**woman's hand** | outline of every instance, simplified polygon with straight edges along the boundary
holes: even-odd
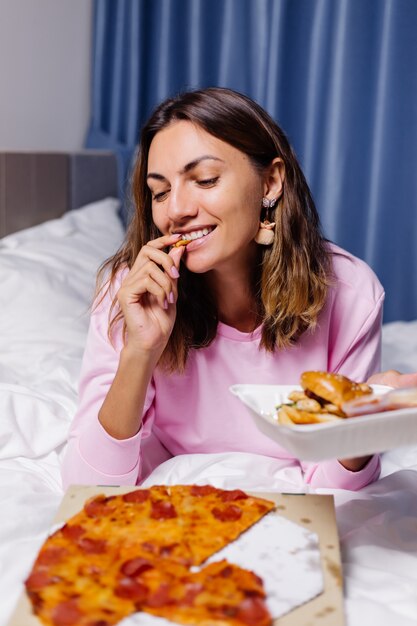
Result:
[[[413,387],[417,386],[417,373],[403,374],[395,370],[389,370],[384,372],[378,373],[370,377],[367,382],[369,384],[377,384],[390,386],[396,388],[409,387]],[[372,457],[368,456],[366,457],[362,457],[350,459],[338,460],[343,466],[352,471],[360,471]]]
[[[117,299],[122,311],[127,329],[126,343],[121,352],[119,362],[115,376],[98,415],[99,421],[110,436],[119,439],[127,439],[133,436],[139,431],[148,388],[154,369],[168,341],[175,321],[176,311],[178,269],[181,257],[184,252],[183,247],[171,249],[168,253],[163,250],[177,242],[180,236],[163,236],[150,242],[142,247],[131,269],[125,277],[117,294]]]
[[[339,463],[344,467],[349,470],[354,472],[363,469],[373,456],[364,456],[366,457],[361,457],[346,459],[339,459]]]
[[[123,314],[127,329],[126,348],[130,353],[150,356],[157,363],[167,343],[173,328],[176,316],[177,287],[178,271],[181,257],[184,252],[184,247],[172,248],[168,253],[163,250],[179,240],[179,235],[171,235],[152,240],[142,247],[131,269],[124,279],[118,293],[117,298]]]
[[[395,370],[390,370],[375,374],[368,379],[368,384],[374,384],[387,385],[396,388],[409,387],[413,387],[417,386],[417,373],[402,374]]]

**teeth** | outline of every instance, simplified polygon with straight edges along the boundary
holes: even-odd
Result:
[[[212,229],[210,228],[203,228],[205,229],[190,232],[182,235],[182,239],[185,240],[194,240],[202,237],[205,236],[210,233]]]

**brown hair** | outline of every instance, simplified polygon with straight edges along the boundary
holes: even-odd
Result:
[[[133,168],[132,185],[134,212],[127,231],[125,242],[118,252],[103,265],[99,273],[99,281],[105,270],[110,270],[109,284],[122,267],[131,267],[141,248],[147,242],[162,235],[152,221],[151,194],[146,182],[149,148],[156,134],[173,122],[181,120],[189,121],[246,154],[255,168],[262,173],[276,157],[281,157],[285,167],[284,190],[272,221],[276,222],[274,243],[271,247],[259,246],[259,265],[254,270],[253,295],[263,322],[261,345],[269,351],[290,346],[307,330],[315,327],[318,315],[325,303],[330,275],[330,254],[325,240],[321,233],[318,214],[308,186],[294,153],[284,133],[264,109],[245,95],[225,88],[209,88],[184,93],[164,101],[156,109],[142,130],[137,158]],[[159,364],[171,371],[184,369],[189,350],[209,345],[216,335],[218,317],[215,303],[203,284],[202,277],[182,267],[179,280],[176,323]],[[122,317],[120,310],[110,321],[109,336],[114,323]],[[111,314],[117,303],[114,297]]]

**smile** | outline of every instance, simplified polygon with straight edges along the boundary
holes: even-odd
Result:
[[[208,229],[207,227],[200,230],[191,231],[187,233],[183,233],[181,238],[188,241],[193,240],[199,239],[207,235],[214,230],[214,227],[210,227]]]

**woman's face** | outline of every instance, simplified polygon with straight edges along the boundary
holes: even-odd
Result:
[[[237,270],[246,266],[253,258],[257,245],[253,240],[258,229],[262,197],[265,191],[264,179],[255,169],[245,154],[188,121],[178,121],[157,133],[151,144],[148,157],[148,175],[147,180],[152,196],[152,212],[154,223],[163,234],[179,233],[193,240],[187,247],[182,259],[190,271],[199,273],[214,270]]]

